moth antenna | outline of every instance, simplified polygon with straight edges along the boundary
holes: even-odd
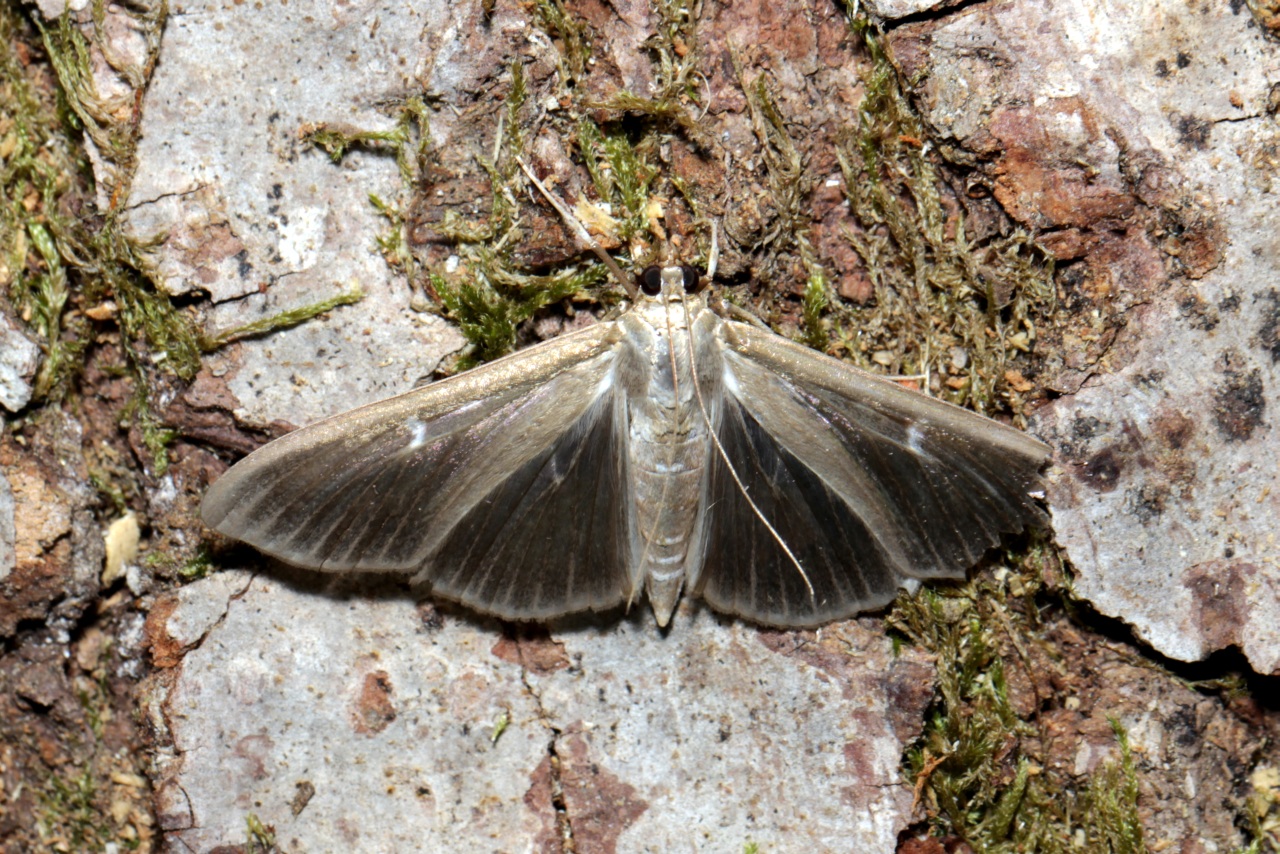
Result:
[[[806,572],[797,557],[754,501],[741,479],[715,431],[702,395],[696,365],[696,355],[693,349],[693,336],[689,335],[689,352],[693,386],[699,409],[718,454],[726,466],[740,492],[747,501],[753,512],[770,533],[799,573],[807,589],[812,603],[816,606],[816,593]],[[682,297],[681,302],[685,313],[687,326],[692,329],[687,301]]]
[[[633,302],[638,296],[637,287],[633,281],[625,275],[615,260],[596,243],[587,230],[562,201],[552,194],[523,159],[518,158],[517,162],[528,178],[563,219],[574,234],[580,245],[590,249],[605,265]]]

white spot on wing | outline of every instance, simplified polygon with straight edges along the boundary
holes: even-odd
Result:
[[[924,454],[922,443],[924,436],[923,432],[918,425],[913,424],[908,427],[907,436],[907,440],[908,446],[915,454],[920,455]]]
[[[410,417],[406,423],[406,427],[410,430],[412,435],[408,448],[410,450],[415,450],[423,446],[426,442],[426,433],[427,425],[422,421],[415,417]]]

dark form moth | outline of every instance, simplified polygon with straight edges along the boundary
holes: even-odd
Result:
[[[992,545],[1041,516],[1035,500],[1049,447],[1018,430],[873,376],[751,324],[719,316],[708,304],[704,276],[690,266],[649,267],[627,288],[631,303],[625,313],[434,384],[322,420],[257,449],[214,483],[203,501],[202,518],[216,530],[294,565],[328,571],[411,572],[437,595],[508,620],[545,620],[573,612],[606,610],[647,597],[660,625],[666,625],[683,591],[718,611],[779,628],[814,626],[886,604],[912,579],[961,577]]]

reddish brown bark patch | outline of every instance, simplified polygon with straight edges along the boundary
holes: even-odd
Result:
[[[1006,673],[1020,672],[1034,679],[1034,697],[1016,697],[1030,687],[1024,680],[1009,680],[1016,708],[1037,707],[1036,734],[1022,741],[1021,751],[1035,758],[1058,787],[1084,787],[1103,763],[1118,760],[1118,745],[1110,720],[1118,719],[1128,732],[1140,790],[1138,805],[1151,850],[1178,850],[1172,840],[1235,839],[1235,811],[1223,808],[1223,801],[1203,793],[1241,792],[1246,771],[1238,759],[1259,748],[1258,732],[1217,698],[1195,690],[1134,654],[1129,646],[1089,633],[1059,614],[1044,629],[1044,657],[1036,644],[1026,648],[1034,656],[1029,669],[1019,662],[1020,656],[1006,650]],[[1247,582],[1248,570],[1241,565],[1237,573],[1224,564],[1204,567],[1203,577],[1211,590],[1214,578],[1222,582],[1216,615],[1204,615],[1204,619],[1233,619],[1241,604],[1239,593]]]
[[[902,841],[896,854],[972,854],[973,849],[963,839],[953,836],[936,838],[932,837],[923,839],[911,838]]]
[[[568,668],[571,664],[563,644],[554,640],[543,630],[516,629],[517,634],[507,633],[493,646],[491,651],[497,658],[519,666],[534,674],[544,676]]]
[[[636,789],[608,771],[590,757],[590,743],[585,733],[571,731],[562,738],[558,746],[560,777],[566,813],[572,830],[577,851],[605,854],[616,854],[619,836],[649,808],[648,802],[638,796]]]
[[[1264,389],[1260,370],[1245,371],[1238,366],[1243,360],[1232,354],[1225,354],[1220,366],[1223,377],[1215,389],[1213,415],[1215,423],[1223,437],[1230,441],[1248,441],[1262,424],[1265,407]]]
[[[84,491],[70,489],[67,481],[75,472],[59,471],[57,446],[49,446],[43,437],[21,449],[7,437],[0,437],[0,464],[12,490],[14,511],[14,569],[0,584],[0,637],[13,636],[23,621],[44,622],[55,609],[70,616],[97,592],[97,573],[89,574],[88,569],[100,570],[101,539],[84,510]],[[96,549],[99,554],[76,553],[75,546]]]
[[[1183,584],[1191,591],[1196,613],[1195,622],[1207,648],[1221,649],[1241,641],[1240,633],[1249,616],[1249,589],[1255,585],[1251,582],[1258,573],[1258,567],[1246,561],[1216,560],[1196,565],[1189,570]]]
[[[541,854],[561,854],[565,849],[560,831],[555,801],[559,796],[559,787],[557,777],[556,760],[551,756],[547,756],[534,770],[530,780],[530,785],[523,798],[524,805],[539,819],[539,828],[532,842],[532,850]]]
[[[1255,299],[1266,303],[1256,335],[1256,345],[1268,355],[1272,366],[1280,362],[1280,290],[1273,289],[1258,295]]]
[[[265,731],[242,737],[235,744],[232,750],[232,755],[239,763],[246,776],[253,780],[259,780],[266,779],[270,772],[268,768],[268,762],[275,745],[273,740]]]
[[[157,598],[147,615],[144,627],[148,647],[153,665],[158,668],[171,668],[179,664],[188,648],[170,635],[167,628],[168,621],[178,606],[178,598],[170,593]]]
[[[288,432],[288,425],[274,425],[270,431],[257,431],[244,428],[235,421],[232,413],[239,405],[239,401],[227,386],[225,380],[202,371],[190,387],[174,398],[163,414],[166,425],[178,431],[185,438],[242,454],[248,454],[269,440]]]
[[[1126,189],[1103,180],[1086,164],[1079,164],[1078,141],[1063,139],[1060,131],[1053,130],[1067,124],[1077,124],[1082,127],[1090,144],[1096,144],[1100,136],[1099,120],[1080,98],[1063,98],[1054,102],[1052,108],[1019,107],[995,110],[987,127],[998,151],[1004,152],[997,162],[994,195],[1014,219],[1039,228],[1092,227],[1106,221],[1123,222],[1132,215],[1137,200]]]
[[[393,687],[388,673],[383,670],[376,670],[365,675],[359,696],[353,706],[352,713],[353,727],[357,732],[366,735],[382,732],[397,718],[397,711],[393,702]]]

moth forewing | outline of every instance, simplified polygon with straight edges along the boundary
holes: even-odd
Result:
[[[1032,496],[1051,449],[1028,435],[947,403],[915,393],[745,324],[726,323],[726,340],[742,365],[740,374],[753,377],[741,403],[786,453],[810,469],[867,529],[875,554],[849,554],[850,571],[877,561],[899,578],[960,575],[1005,533],[1013,533],[1042,516]]]
[[[438,549],[463,518],[511,475],[572,433],[572,427],[613,382],[613,362],[621,336],[616,324],[604,323],[558,338],[449,379],[347,412],[295,431],[255,451],[222,476],[206,493],[201,514],[209,527],[295,565],[316,569],[401,570],[433,575]],[[566,528],[581,527],[581,519],[550,519]],[[627,590],[624,575],[613,598],[620,599]],[[480,610],[495,611],[487,602],[471,601]],[[621,569],[601,571],[616,580]],[[619,564],[626,558],[618,554],[610,563]]]
[[[906,423],[948,431],[978,446],[1004,454],[1002,461],[1014,467],[1031,481],[1037,481],[1039,471],[1048,460],[1051,449],[1042,442],[1023,432],[955,405],[904,388],[898,384],[865,372],[775,334],[743,323],[726,322],[726,342],[731,348],[802,387],[818,387],[897,415]]]

